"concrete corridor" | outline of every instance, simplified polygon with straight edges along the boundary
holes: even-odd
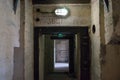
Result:
[[[71,66],[71,73],[75,68],[75,73],[77,77],[77,80],[116,80],[120,80],[120,0],[0,0],[0,80],[76,80],[74,78],[68,77],[71,75],[66,74],[56,73],[52,72],[53,68],[52,64],[54,61],[52,60],[54,56],[50,56],[54,52],[52,47],[50,45],[50,40],[48,40],[47,45],[44,51],[43,44],[45,35],[52,33],[49,35],[57,34],[62,32],[66,34],[74,34],[75,39],[74,43],[77,44],[70,49],[72,55],[69,57],[72,58],[69,65],[75,65],[75,67]],[[89,47],[90,51],[86,50],[88,48],[85,41],[87,37],[82,33],[86,33],[86,31],[89,36],[89,40],[90,44]],[[65,16],[62,16],[64,12],[63,10],[67,11],[69,13]],[[88,76],[89,74],[89,79],[86,76],[87,71],[89,71]],[[56,9],[61,15],[56,14]],[[75,57],[77,58],[72,57],[75,51]],[[74,51],[72,49],[76,47]],[[60,33],[58,36],[61,37]],[[71,43],[73,43],[71,38]],[[37,37],[37,39],[33,38]],[[89,60],[87,61],[84,60]],[[45,65],[44,63],[45,60]]]

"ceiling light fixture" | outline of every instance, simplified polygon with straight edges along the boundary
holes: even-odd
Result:
[[[69,15],[69,9],[65,7],[61,7],[63,8],[56,8],[55,11],[54,11],[56,16],[58,16],[65,17]]]

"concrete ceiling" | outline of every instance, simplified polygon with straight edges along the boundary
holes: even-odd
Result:
[[[32,0],[33,2],[33,4],[56,4],[69,3],[77,4],[81,3],[85,4],[83,3],[90,3],[90,0]]]

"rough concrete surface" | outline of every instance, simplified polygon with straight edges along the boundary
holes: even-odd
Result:
[[[25,60],[24,64],[25,63],[24,65],[25,73],[25,80],[33,80],[33,75],[34,71],[33,68],[34,70],[33,56],[33,16],[32,9],[33,11],[32,7],[33,9],[32,4],[32,0],[25,0],[25,32],[24,36],[25,42],[24,43],[25,47],[24,45],[25,51],[24,60]]]
[[[87,27],[85,26],[90,26],[91,24],[91,20],[90,22],[91,17],[90,14],[91,16],[91,11],[90,4],[65,4],[67,5],[63,4],[51,4],[47,5],[43,4],[45,5],[34,5],[34,11],[33,9],[34,13],[34,26],[38,27],[43,26],[41,27],[45,26],[49,27],[51,26],[58,27],[62,26],[63,27],[70,26],[68,27],[72,26],[71,27],[75,26],[73,27],[77,26],[79,27],[83,26]],[[63,7],[64,5],[67,9],[68,7],[69,13],[68,17],[63,18],[61,17],[55,16],[54,10],[57,8]],[[40,21],[36,21],[37,17],[39,20]],[[39,9],[41,10],[37,12],[37,9]],[[46,12],[45,14],[43,13]]]
[[[113,14],[113,23],[114,27],[113,28],[114,32],[112,38],[112,43],[119,44],[120,44],[120,0],[112,0],[112,4]]]
[[[19,36],[20,20],[20,16],[19,12],[20,8],[19,2],[18,5],[16,14],[14,14],[12,2],[14,0],[0,0],[0,80],[13,80],[13,59],[14,47],[19,47]]]
[[[100,11],[99,6],[100,8],[99,4],[99,0],[92,0],[91,3],[91,30],[90,34],[91,42],[91,53],[92,51],[91,56],[91,77],[92,79],[90,80],[101,80],[101,74],[100,59],[100,55],[99,57],[100,53],[100,20],[99,13]],[[93,26],[93,25],[95,25],[94,29]]]
[[[112,6],[112,2],[113,1],[109,0],[109,11],[107,8],[105,2],[104,5],[104,21],[105,33],[104,32],[105,36],[105,44],[108,44],[111,40],[113,33],[114,29],[113,31],[113,19],[112,12],[113,14]]]
[[[119,71],[120,65],[120,46],[118,45],[106,45],[106,55],[104,56],[105,62],[106,63],[102,65],[102,80],[120,80],[120,69]]]

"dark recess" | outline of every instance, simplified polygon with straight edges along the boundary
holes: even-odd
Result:
[[[32,0],[33,4],[54,4],[67,3],[77,3],[75,4],[84,3],[90,3],[90,0]]]

